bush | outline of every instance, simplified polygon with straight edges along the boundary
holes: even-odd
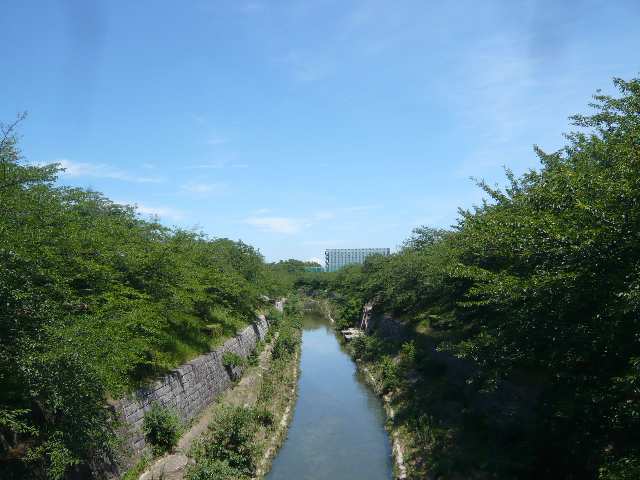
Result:
[[[246,364],[253,367],[257,366],[259,363],[260,354],[263,348],[263,346],[262,342],[259,342],[256,346],[256,347],[246,359]]]
[[[384,355],[381,360],[379,367],[381,376],[382,388],[384,392],[388,392],[398,387],[400,383],[400,378],[398,366],[394,361],[393,358],[387,355]]]
[[[273,359],[277,359],[286,357],[292,355],[295,351],[298,343],[297,339],[292,332],[288,330],[280,331],[280,334],[276,341],[273,349],[272,354]]]
[[[177,445],[181,432],[181,423],[177,415],[171,410],[154,403],[150,410],[145,414],[143,422],[143,430],[149,443],[152,445],[155,453],[162,453],[170,451]]]
[[[246,367],[246,360],[241,356],[233,352],[225,352],[223,355],[222,362],[223,366],[228,368],[241,367]]]
[[[364,336],[359,336],[352,339],[350,343],[353,353],[356,358],[362,358],[365,356],[367,347],[366,336],[362,335]]]
[[[273,426],[275,422],[275,418],[272,412],[265,408],[259,408],[255,410],[255,415],[256,421],[260,424],[265,427],[269,427]]]
[[[223,461],[243,475],[252,475],[255,471],[258,451],[258,447],[254,441],[257,429],[256,413],[254,409],[245,407],[223,407],[220,413],[209,425],[207,434],[195,447],[194,455],[198,464],[214,461]]]
[[[229,463],[225,461],[216,459],[206,459],[190,467],[187,472],[186,480],[243,480],[249,477],[244,475],[237,469],[229,465]]]
[[[275,308],[272,308],[268,311],[266,316],[271,328],[273,328],[277,329],[278,326],[281,322],[283,317],[283,313],[274,307]]]
[[[404,376],[407,372],[415,366],[416,360],[416,347],[414,341],[402,343],[399,360],[399,369]]]

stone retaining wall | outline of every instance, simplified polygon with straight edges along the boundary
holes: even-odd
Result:
[[[125,442],[124,449],[125,463],[133,463],[145,450],[147,446],[142,427],[145,412],[150,409],[152,404],[156,403],[173,409],[185,423],[194,418],[210,404],[233,383],[233,378],[240,374],[239,367],[235,367],[236,371],[230,371],[222,365],[223,353],[232,352],[246,358],[253,351],[258,341],[264,339],[269,326],[265,317],[261,315],[256,322],[243,330],[235,337],[228,340],[214,351],[200,356],[174,370],[148,387],[139,390],[115,403],[116,411],[123,424],[121,435]]]

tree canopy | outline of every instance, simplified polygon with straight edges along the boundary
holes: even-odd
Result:
[[[205,352],[254,319],[263,294],[275,294],[277,288],[260,252],[242,242],[207,237],[201,233],[170,228],[141,218],[133,207],[116,204],[98,192],[57,185],[60,165],[33,166],[22,161],[13,125],[3,126],[0,144],[0,349],[0,474],[3,478],[60,478],[69,468],[108,449],[113,439],[105,406],[107,398],[114,398],[175,366]]]
[[[591,105],[595,113],[571,117],[576,131],[567,135],[567,146],[552,154],[535,147],[542,166],[517,177],[507,169],[507,185],[503,189],[479,182],[487,197],[481,205],[461,212],[457,224],[448,232],[424,227],[416,230],[399,253],[341,270],[329,288],[340,293],[337,300],[348,319],[355,321],[365,301],[375,299],[378,308],[402,318],[427,318],[440,348],[477,365],[479,389],[518,379],[536,387],[535,416],[524,443],[527,454],[512,451],[518,478],[638,478],[640,472],[640,80],[614,80],[620,96],[596,95]]]

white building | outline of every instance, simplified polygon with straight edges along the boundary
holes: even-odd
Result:
[[[354,264],[362,264],[366,258],[371,255],[381,255],[385,256],[390,255],[390,248],[360,248],[358,249],[327,249],[325,252],[326,272],[331,272],[336,271],[347,265]]]

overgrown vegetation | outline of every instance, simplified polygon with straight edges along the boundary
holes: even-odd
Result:
[[[286,303],[284,316],[275,310],[268,316],[271,324],[270,335],[278,335],[274,342],[271,361],[268,368],[264,373],[256,404],[252,406],[220,406],[204,437],[196,443],[191,454],[197,463],[187,473],[188,480],[245,480],[256,476],[261,459],[277,431],[276,421],[291,400],[290,392],[296,381],[294,371],[298,365],[291,363],[299,348],[301,336],[301,307],[295,296]]]
[[[181,433],[182,427],[180,420],[175,412],[167,408],[154,403],[148,412],[146,412],[143,421],[143,430],[148,441],[156,454],[161,454],[171,451],[177,444]]]
[[[1,478],[61,478],[72,466],[107,453],[113,447],[109,414],[105,406],[108,395],[113,398],[215,346],[255,318],[256,311],[262,308],[261,294],[273,295],[279,287],[276,273],[266,265],[258,251],[239,241],[209,238],[200,233],[169,228],[141,218],[133,207],[116,204],[98,192],[56,185],[59,165],[36,166],[24,162],[18,149],[14,125],[3,126],[0,141],[0,334],[0,474]]]
[[[247,360],[241,356],[234,352],[225,352],[223,355],[222,362],[223,366],[231,368],[236,367],[243,367],[247,365]]]
[[[375,337],[354,341],[355,354],[379,367],[387,389],[395,389],[400,408],[395,425],[412,439],[414,478],[422,478],[428,472],[436,477],[605,479],[640,478],[640,99],[640,80],[615,80],[620,96],[595,95],[593,114],[572,117],[576,132],[567,135],[567,147],[550,154],[536,148],[542,167],[518,177],[507,170],[508,187],[502,189],[479,182],[489,199],[473,209],[460,211],[459,222],[450,232],[421,227],[398,253],[387,258],[373,257],[362,266],[349,267],[333,275],[321,275],[312,286],[303,278],[298,285],[332,292],[344,325],[357,323],[365,301],[375,300],[377,311],[389,312],[403,322],[414,347]]]

